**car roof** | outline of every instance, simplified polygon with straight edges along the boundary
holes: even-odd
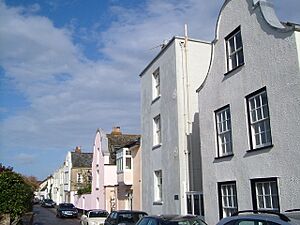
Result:
[[[154,215],[146,216],[146,218],[155,218],[167,221],[183,221],[189,219],[198,218],[202,220],[203,219],[199,216],[195,215],[186,215],[170,214],[163,214],[161,215]]]
[[[116,213],[136,213],[143,214],[147,214],[147,213],[143,211],[133,210],[115,210],[117,211],[112,211],[113,214],[113,212]]]
[[[91,209],[86,211],[87,212],[102,212],[109,213],[105,210],[101,209]]]
[[[245,211],[241,211],[236,213],[229,217],[224,218],[217,224],[220,225],[225,224],[233,220],[246,220],[253,219],[257,220],[268,221],[273,222],[279,224],[291,224],[291,219],[284,215],[283,214],[270,211],[259,211],[251,210],[247,210]],[[244,213],[242,214],[239,213]]]

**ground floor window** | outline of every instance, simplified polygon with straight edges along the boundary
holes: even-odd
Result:
[[[187,192],[187,214],[199,215],[204,216],[204,211],[203,194],[200,192]]]
[[[255,179],[251,180],[252,197],[253,201],[253,206],[255,210],[267,210],[278,211],[280,210],[279,205],[279,198],[278,193],[277,178],[267,178],[263,179]]]
[[[228,182],[222,182],[218,183],[218,190],[220,218],[222,218],[230,216],[235,212],[238,210],[237,198],[236,183],[235,181],[232,181]]]

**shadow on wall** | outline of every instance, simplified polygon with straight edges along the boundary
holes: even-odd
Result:
[[[190,190],[195,191],[202,191],[202,174],[201,155],[200,146],[199,117],[199,113],[195,113],[194,116],[192,124],[192,130],[191,134],[187,136],[187,140],[189,153],[189,164],[190,178],[189,176],[190,184]]]

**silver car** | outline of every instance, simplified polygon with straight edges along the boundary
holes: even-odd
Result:
[[[217,225],[300,225],[300,220],[299,213],[295,213],[299,210],[289,210],[288,212],[282,213],[272,211],[262,210],[246,210],[244,211],[240,211],[233,214],[232,216],[224,218],[217,223]]]

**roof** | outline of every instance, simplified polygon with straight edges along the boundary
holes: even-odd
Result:
[[[139,138],[140,138],[140,135],[128,134],[107,134],[108,143],[108,147],[110,154],[110,164],[116,164],[116,151],[122,147],[127,145],[135,141]]]
[[[71,159],[73,168],[80,167],[78,168],[85,167],[92,167],[92,165],[93,153],[85,153],[71,152]]]
[[[141,78],[144,74],[154,63],[170,46],[174,41],[176,39],[183,40],[186,38],[182,37],[174,36],[167,44],[163,46],[163,47],[160,51],[154,58],[145,68],[139,75]],[[202,43],[207,44],[211,44],[211,42],[204,41],[188,38],[188,41],[190,41]]]

